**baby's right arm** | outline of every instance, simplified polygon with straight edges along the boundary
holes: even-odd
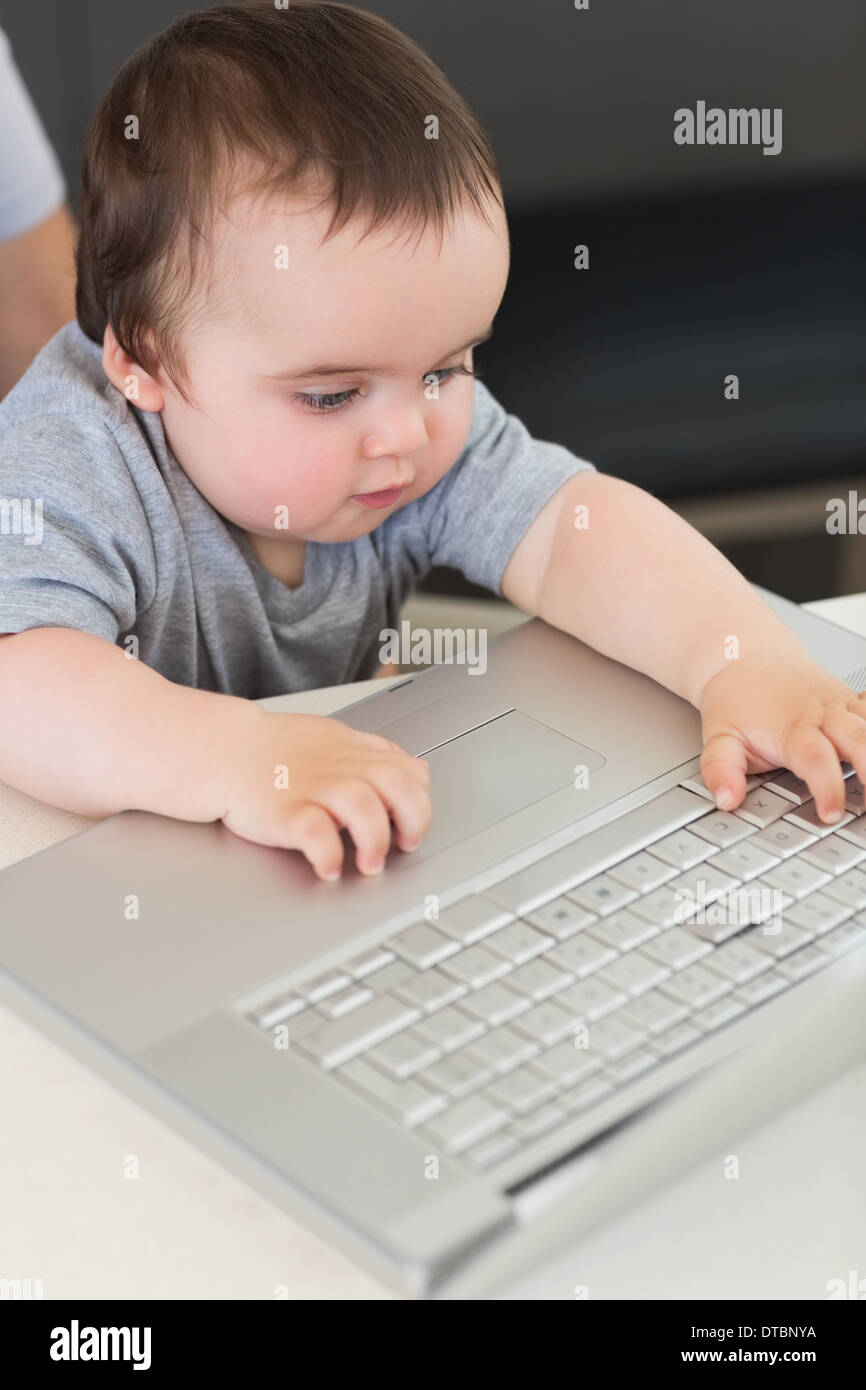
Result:
[[[247,700],[175,684],[102,637],[72,629],[46,626],[0,636],[0,687],[4,714],[0,731],[0,780],[48,803],[98,819],[126,809],[141,809],[190,821],[222,820],[238,836],[258,843],[302,850],[320,878],[337,877],[345,855],[338,828],[346,825],[356,845],[358,870],[374,873],[390,849],[390,818],[394,819],[400,849],[415,848],[430,827],[429,767],[389,740],[320,716],[268,713]]]

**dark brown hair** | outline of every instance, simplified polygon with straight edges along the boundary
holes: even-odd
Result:
[[[80,233],[77,248],[76,314],[81,329],[101,346],[109,322],[123,350],[153,376],[161,366],[187,401],[188,381],[180,342],[212,290],[200,267],[211,217],[226,198],[237,193],[288,193],[317,185],[334,210],[324,239],[338,232],[356,213],[366,220],[365,235],[391,222],[443,231],[453,211],[470,203],[487,221],[488,199],[501,200],[500,172],[486,132],[441,71],[416,44],[383,19],[363,10],[327,0],[295,0],[284,10],[270,0],[253,0],[185,15],[137,49],[114,78],[91,123],[82,164]],[[430,116],[438,120],[438,139],[425,138]],[[128,138],[130,116],[138,119],[138,138]]]

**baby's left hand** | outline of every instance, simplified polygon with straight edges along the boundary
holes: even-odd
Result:
[[[804,653],[788,650],[783,652],[733,660],[706,683],[700,697],[704,747],[701,766],[703,780],[722,808],[730,811],[740,804],[746,792],[745,775],[785,767],[807,782],[815,800],[818,815],[826,822],[838,821],[844,812],[844,781],[840,760],[851,763],[862,782],[866,783],[866,693],[861,697]],[[722,794],[725,787],[731,794],[727,802]]]

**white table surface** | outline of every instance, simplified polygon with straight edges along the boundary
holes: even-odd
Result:
[[[394,1297],[389,1290],[5,1008],[0,1011],[0,1278],[41,1278],[45,1298],[270,1299],[285,1287],[292,1299],[373,1299]],[[576,1285],[586,1285],[590,1298],[627,1299],[825,1298],[827,1281],[855,1269],[866,1278],[866,1205],[862,1162],[866,1153],[866,1061],[737,1143],[740,1179],[725,1180],[720,1160],[700,1165],[503,1293],[507,1298],[572,1299]],[[0,868],[63,839],[89,824],[86,819],[51,808],[0,784]],[[266,708],[327,714],[382,687],[378,680],[264,701]],[[866,636],[865,594],[805,605]],[[139,1160],[140,1177],[130,1181],[123,1172],[129,1154]]]

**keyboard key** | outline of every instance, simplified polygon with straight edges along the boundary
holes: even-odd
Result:
[[[864,810],[864,787],[859,777],[855,774],[849,777],[845,782],[845,807],[854,816],[860,816]]]
[[[740,885],[738,878],[717,868],[714,860],[708,863],[703,863],[680,875],[667,886],[683,906],[676,920],[684,924],[701,906],[724,898]]]
[[[684,1049],[705,1036],[702,1032],[694,1023],[689,1022],[681,1024],[654,1040],[652,1046],[657,1052],[659,1056],[668,1057]]]
[[[786,798],[769,790],[763,786],[747,793],[742,803],[732,813],[759,828],[764,828],[780,818],[791,810],[791,802]]]
[[[699,963],[679,972],[666,981],[663,987],[666,993],[692,1010],[700,1009],[713,1002],[731,989],[730,982],[707,968],[705,964]]]
[[[705,797],[715,804],[714,794],[707,788],[702,776],[699,771],[694,776],[684,779],[679,785],[690,789]],[[747,790],[760,786],[769,773],[747,775],[745,779]]]
[[[828,964],[827,954],[823,952],[816,946],[810,944],[788,956],[779,962],[778,969],[781,974],[795,982]]]
[[[440,931],[466,945],[473,944],[513,919],[514,913],[481,895],[471,895],[443,909],[438,919],[433,924]]]
[[[735,815],[717,811],[706,815],[692,823],[690,828],[693,833],[722,849],[726,848],[752,833],[749,824]]]
[[[343,988],[350,983],[349,977],[341,971],[331,971],[312,978],[297,986],[297,993],[301,995],[311,1003],[315,1003],[326,996]]]
[[[309,1006],[299,1013],[294,1015],[281,1026],[287,1028],[290,1046],[313,1032],[319,1031],[327,1020],[325,1015],[315,1006]]]
[[[550,959],[553,953],[549,952],[542,958],[538,958],[516,968],[508,978],[508,987],[526,995],[536,1001],[542,1000],[564,988],[573,981],[574,975],[552,964]]]
[[[599,920],[596,914],[590,912],[567,897],[561,896],[527,914],[525,919],[559,940],[563,940]]]
[[[404,1082],[394,1081],[372,1066],[364,1059],[360,1058],[341,1067],[337,1075],[347,1079],[368,1098],[373,1098],[394,1118],[410,1128],[422,1123],[444,1109],[447,1102],[445,1097],[429,1091],[414,1079]]]
[[[564,983],[569,983],[573,977],[584,978],[615,959],[617,954],[616,950],[584,932],[563,942],[547,954],[546,963],[552,963],[571,973]]]
[[[733,995],[728,995],[707,1006],[692,1016],[692,1022],[708,1032],[726,1024],[746,1011],[745,1004]]]
[[[457,1051],[436,1061],[418,1074],[417,1080],[436,1092],[445,1094],[451,1102],[462,1098],[466,1095],[481,1088],[493,1074],[492,1069],[479,1063],[466,1049]]]
[[[292,1017],[307,1007],[306,1000],[295,992],[289,990],[256,1010],[250,1011],[248,1017],[260,1027],[269,1028]]]
[[[395,989],[394,993],[403,1000],[429,1012],[453,1002],[467,993],[467,986],[460,982],[450,978],[434,967],[417,974]]]
[[[500,1026],[479,1037],[470,1045],[464,1049],[466,1055],[476,1059],[481,1067],[487,1066],[494,1072],[503,1074],[535,1056],[539,1050],[539,1046],[533,1039],[524,1036],[507,1026]]]
[[[675,867],[659,858],[653,853],[642,851],[618,863],[608,871],[610,877],[639,893],[644,893],[660,886],[675,874]]]
[[[849,921],[836,928],[819,939],[817,944],[821,950],[833,957],[841,955],[854,948],[862,945],[866,937],[866,930],[859,921]]]
[[[485,945],[491,950],[507,959],[514,965],[522,964],[540,954],[554,945],[554,939],[550,934],[541,931],[521,919],[497,930],[486,939]]]
[[[426,1132],[435,1142],[444,1146],[449,1153],[459,1153],[507,1124],[511,1118],[510,1113],[478,1095],[474,1095],[452,1106],[426,1125]]]
[[[474,1166],[482,1170],[487,1169],[502,1161],[514,1153],[519,1147],[517,1139],[512,1136],[505,1131],[495,1134],[468,1150],[464,1155]]]
[[[653,891],[633,904],[631,911],[657,927],[672,927],[682,916],[684,903],[681,894],[675,892],[672,885],[678,881],[672,878],[671,883],[664,883],[661,888],[654,888]]]
[[[798,810],[790,810],[784,818],[786,822],[799,827],[820,837],[827,835],[839,829],[854,819],[853,813],[848,809],[840,820],[830,823],[823,821],[818,815],[814,800],[806,801]]]
[[[422,971],[439,963],[460,949],[460,943],[425,924],[419,924],[411,927],[388,940],[387,945],[402,958],[417,969]]]
[[[494,1027],[509,1020],[530,1007],[530,1000],[525,994],[519,994],[496,981],[469,995],[460,1001],[460,1007],[473,1017],[479,1019],[489,1027]]]
[[[838,832],[841,838],[861,848],[866,849],[866,816],[860,816],[849,822]]]
[[[736,990],[735,997],[748,1006],[754,1006],[764,1002],[786,988],[790,982],[783,976],[773,969],[745,983]]]
[[[845,840],[840,836],[832,833],[803,850],[800,857],[820,868],[828,870],[835,875],[843,873],[861,862],[866,856],[866,848]]]
[[[466,947],[456,955],[443,962],[439,968],[447,975],[473,988],[478,988],[509,972],[510,968],[509,962],[497,955],[483,944]]]
[[[792,824],[783,818],[765,829],[756,833],[752,838],[751,844],[765,849],[779,858],[786,858],[814,843],[818,836]]]
[[[854,911],[853,907],[840,902],[819,891],[811,894],[801,901],[793,904],[785,912],[785,919],[817,935],[823,934],[847,919]]]
[[[567,1037],[573,1037],[576,1024],[573,1015],[561,1007],[553,1000],[548,1000],[536,1005],[513,1021],[514,1030],[530,1038],[543,1047],[551,1047],[556,1043]]]
[[[664,981],[671,973],[668,967],[653,959],[641,947],[627,953],[603,969],[601,976],[605,983],[628,990],[631,995],[640,994]]]
[[[670,998],[659,989],[654,989],[635,998],[619,1011],[617,1017],[636,1029],[654,1034],[661,1033],[687,1017],[689,1012],[686,1006]]]
[[[713,866],[743,881],[747,881],[762,873],[781,862],[779,856],[771,853],[760,845],[756,846],[753,837],[742,841],[718,853],[713,859]]]
[[[789,800],[799,805],[811,798],[812,794],[806,782],[801,779],[789,770],[783,770],[778,773],[770,775],[765,785],[769,791],[779,793]]]
[[[554,1098],[556,1093],[556,1086],[554,1082],[533,1070],[529,1063],[491,1083],[484,1092],[484,1097],[494,1104],[522,1114]]]
[[[780,887],[772,884],[761,875],[746,884],[741,885],[718,903],[718,914],[738,930],[749,925],[761,925],[780,918],[783,911],[795,900]],[[716,905],[706,914],[716,916]],[[789,861],[796,865],[799,861]],[[788,867],[780,864],[780,868]]]
[[[527,1143],[565,1122],[568,1117],[565,1110],[553,1104],[547,1104],[525,1117],[516,1121],[509,1127],[508,1133],[522,1143]]]
[[[631,811],[590,832],[582,834],[577,840],[485,890],[485,895],[519,915],[527,917],[536,907],[565,892],[685,825],[706,812],[706,802],[699,796],[681,787],[674,787]]]
[[[765,932],[760,926],[750,930],[742,936],[745,943],[778,960],[805,945],[812,939],[812,934],[807,930],[799,926],[795,926],[783,917],[780,930],[776,933]]]
[[[804,898],[806,894],[824,886],[833,880],[832,873],[819,869],[798,857],[784,861],[761,876],[761,881],[796,899]],[[864,905],[866,905],[866,877],[864,877]],[[841,882],[841,876],[835,882]]]
[[[703,942],[717,945],[738,934],[742,929],[738,919],[739,913],[732,909],[728,901],[724,900],[707,905],[707,909],[684,923],[684,929]]]
[[[561,1093],[558,1097],[558,1103],[567,1109],[571,1114],[581,1113],[613,1093],[613,1084],[601,1073],[597,1073],[588,1080]]]
[[[427,1039],[410,1029],[402,1031],[365,1053],[364,1060],[373,1063],[397,1079],[403,1080],[432,1063],[438,1058],[440,1050]]]
[[[587,910],[603,916],[625,907],[639,896],[637,891],[607,874],[600,874],[587,881],[579,887],[569,891],[566,896]]]
[[[318,1007],[328,1018],[336,1018],[350,1012],[373,997],[373,991],[354,983],[348,987],[333,994],[320,1001]]]
[[[589,1037],[590,1043],[590,1055],[594,1055],[607,1061],[614,1061],[646,1042],[646,1032],[641,1028],[636,1028],[620,1017],[622,1010],[591,1025]]]
[[[343,963],[342,969],[357,979],[361,978],[385,966],[394,960],[394,953],[381,946],[375,946]]]
[[[448,1052],[474,1040],[484,1032],[483,1024],[454,1006],[450,1005],[424,1018],[416,1026],[416,1031],[423,1037]]]
[[[659,933],[659,926],[625,909],[602,920],[595,926],[587,929],[587,935],[618,952],[626,951],[651,939]]]
[[[684,829],[667,836],[652,844],[650,853],[677,870],[682,872],[718,853],[718,847]]]
[[[601,1060],[589,1050],[575,1048],[572,1041],[563,1041],[538,1056],[532,1063],[533,1068],[545,1078],[554,1082],[560,1086],[572,1085],[581,1082],[601,1068]]]
[[[346,1016],[328,1023],[322,1028],[308,1034],[298,1042],[298,1046],[328,1071],[340,1065],[413,1023],[419,1017],[419,1011],[388,994],[375,998]]]
[[[743,983],[770,967],[771,963],[766,952],[755,950],[754,946],[742,939],[736,939],[716,948],[705,963],[707,967],[735,985]]]
[[[675,926],[667,929],[646,945],[644,953],[654,960],[674,971],[691,964],[712,950],[710,945],[682,927]]]
[[[394,959],[391,963],[365,976],[364,981],[365,985],[373,989],[378,993],[383,994],[416,979],[419,973],[406,962]]]
[[[604,1074],[615,1086],[622,1086],[635,1079],[658,1064],[658,1058],[650,1049],[644,1050],[639,1049],[606,1067]]]
[[[854,869],[836,877],[824,887],[824,891],[827,896],[858,911],[866,906],[866,875],[860,869]]]
[[[579,1021],[594,1021],[626,1003],[629,997],[628,992],[602,981],[597,974],[569,986],[556,997],[561,1007],[569,1009]]]

